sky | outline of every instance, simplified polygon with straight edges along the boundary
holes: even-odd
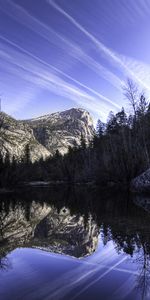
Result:
[[[117,112],[123,106],[128,109],[128,104],[122,92],[122,88],[128,77],[135,81],[149,96],[150,92],[150,9],[150,0],[0,0],[0,92],[2,100],[2,110],[18,119],[25,119],[72,108],[72,107],[83,108],[89,111],[95,122],[99,117],[102,121],[106,121],[110,111]]]

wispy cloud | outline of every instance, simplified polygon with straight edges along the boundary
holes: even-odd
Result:
[[[122,61],[127,67],[128,68],[130,68],[131,72],[135,74],[137,74],[139,84],[143,87],[147,89],[148,90],[150,90],[150,66],[149,64],[145,64],[144,62],[136,60],[136,59],[124,56],[125,55],[121,55],[120,57]]]
[[[95,73],[106,80],[112,85],[118,89],[120,90],[121,86],[124,82],[116,75],[107,68],[87,54],[82,47],[76,44],[76,43],[71,41],[42,22],[35,17],[30,14],[23,8],[17,4],[16,4],[10,0],[6,0],[4,1],[3,2],[3,6],[1,6],[1,9],[7,14],[18,22],[22,24],[39,35],[51,44],[52,43],[54,43],[57,47],[62,49],[66,53],[77,61],[79,61],[83,64],[84,64],[89,68]],[[8,8],[8,4],[9,6],[9,11]]]
[[[67,19],[77,28],[83,33],[85,34],[85,36],[91,40],[95,46],[97,50],[99,50],[101,54],[105,55],[108,60],[118,66],[124,73],[126,75],[131,77],[136,81],[141,84],[144,88],[149,89],[150,89],[149,84],[148,84],[143,80],[140,78],[141,72],[138,73],[133,70],[135,69],[130,68],[131,59],[127,60],[128,59],[126,56],[126,59],[122,60],[122,56],[121,55],[116,53],[107,47],[101,42],[91,33],[87,30],[74,18],[57,4],[55,1],[51,0],[47,0],[48,3],[60,13]],[[139,62],[139,68],[143,69],[143,63],[142,66]]]
[[[54,66],[46,62],[34,55],[28,51],[27,51],[13,42],[0,35],[0,39],[4,40],[5,41],[19,50],[19,54],[20,52],[20,51],[26,55],[26,61],[27,63],[28,59],[32,59],[33,67],[35,63],[39,63],[43,66],[41,67],[47,67],[50,72],[51,69],[51,72],[58,74],[62,77],[62,76],[70,80],[76,84],[83,88],[89,92],[97,96],[101,99],[102,99],[106,102],[117,108],[119,108],[119,105],[118,105],[114,102],[101,94],[93,89],[87,86],[79,81],[75,79],[71,76],[62,71]],[[5,46],[4,48],[3,55],[10,59],[10,63],[12,57],[10,56],[11,55],[7,56]],[[122,82],[123,81],[120,81],[120,85]],[[6,50],[9,52],[9,49]],[[32,71],[32,68],[31,69]]]
[[[25,51],[19,47],[18,52],[16,49],[8,47],[5,43],[1,43],[1,48],[4,50],[0,53],[0,57],[6,62],[2,62],[9,72],[13,73],[17,76],[22,78],[27,81],[44,89],[47,89],[56,94],[67,98],[72,100],[76,103],[86,108],[103,117],[103,107],[104,109],[111,104],[114,109],[119,108],[119,107],[109,99],[71,77],[55,68],[54,69],[48,64],[39,59]],[[61,75],[65,76],[73,82],[77,85],[69,83],[68,84],[68,80],[64,80]],[[15,46],[14,42],[12,46]],[[7,56],[7,52],[9,55]]]
[[[62,8],[53,0],[47,0],[47,2],[55,9],[57,13],[61,13],[70,23],[82,33],[83,33],[87,40],[90,40],[90,44],[99,55],[99,58],[93,57],[91,52],[80,43],[80,45],[64,36],[59,32],[42,22],[21,6],[11,0],[1,0],[1,4],[0,9],[7,15],[32,31],[42,38],[47,42],[48,48],[53,44],[64,53],[67,53],[64,60],[62,58],[62,64],[51,64],[50,58],[41,58],[27,50],[28,48],[24,49],[14,42],[3,35],[0,36],[1,44],[0,56],[3,60],[2,64],[11,73],[16,75],[37,88],[46,89],[64,98],[70,99],[77,104],[86,108],[94,113],[98,116],[104,118],[110,109],[115,111],[119,109],[118,103],[101,94],[99,91],[90,86],[85,83],[84,78],[78,79],[73,75],[71,77],[69,70],[70,65],[67,58],[70,58],[73,64],[77,62],[92,70],[92,75],[99,75],[95,78],[101,77],[119,90],[120,91],[124,76],[129,76],[139,83],[146,89],[150,89],[149,83],[150,75],[150,67],[147,65],[141,62],[117,53],[111,49],[107,47],[82,25],[72,16]],[[100,61],[103,56],[111,66],[111,64],[123,74],[122,79],[112,71],[100,63]],[[120,5],[128,11],[133,9],[125,1],[122,1]],[[141,0],[137,0],[142,6],[145,13],[148,5],[145,0],[143,5]],[[30,101],[34,95],[35,87],[29,95]],[[27,95],[23,93],[24,103],[26,103]],[[68,67],[63,69],[63,62]],[[16,100],[16,107],[19,107],[18,100]],[[140,8],[137,4],[136,11]],[[22,100],[22,107],[24,105]],[[130,16],[129,12],[127,15]]]
[[[11,96],[11,102],[4,101],[4,104],[3,104],[5,111],[7,111],[8,114],[12,114],[20,112],[19,111],[24,109],[28,103],[30,103],[37,94],[37,89],[36,89],[33,87],[29,87],[24,91],[19,91],[16,97],[16,93],[14,96],[14,99],[13,97],[13,93]]]

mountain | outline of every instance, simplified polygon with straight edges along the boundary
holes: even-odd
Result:
[[[25,153],[26,146],[29,145],[30,151],[30,156],[32,161],[38,160],[42,157],[44,159],[50,155],[51,153],[42,145],[37,141],[32,130],[29,125],[25,124],[22,122],[18,121],[6,114],[2,112],[0,114],[0,151],[3,157],[5,157],[6,153],[9,153],[11,159],[13,156],[18,160],[24,157]]]
[[[0,151],[3,157],[5,157],[6,153],[9,153],[10,157],[14,157],[19,160],[24,157],[27,146],[29,146],[30,154],[31,159],[33,162],[41,158],[45,159],[51,155],[55,154],[56,150],[58,150],[63,154],[67,152],[69,146],[72,147],[81,143],[81,137],[83,137],[87,144],[92,139],[94,132],[94,128],[92,119],[89,113],[82,109],[77,109],[73,108],[66,111],[50,114],[33,119],[29,120],[16,120],[10,116],[0,111]]]
[[[1,244],[0,253],[0,261],[3,256],[5,257],[7,253],[19,247],[39,248],[47,251],[66,254],[77,257],[82,257],[91,254],[97,249],[98,241],[99,229],[94,220],[89,215],[89,217],[85,224],[85,216],[78,214],[71,214],[68,208],[64,207],[58,212],[57,208],[49,204],[43,203],[40,204],[35,201],[28,203],[18,201],[14,203],[12,202],[7,208],[7,213],[5,205],[1,206],[1,218],[3,221],[0,227],[0,240]]]
[[[94,252],[97,248],[98,242],[99,229],[95,222],[90,214],[85,224],[85,218],[83,215],[75,214],[72,215],[67,207],[63,207],[59,212],[56,208],[52,207],[51,211],[37,226],[35,230],[33,240],[32,238],[32,243],[34,246],[50,252],[62,253],[77,257],[82,257],[90,254]]]
[[[69,145],[72,147],[76,145],[80,145],[81,141],[81,137],[83,137],[87,145],[92,138],[94,134],[94,130],[93,121],[90,115],[86,110],[78,108],[79,109],[73,108],[65,111],[49,114],[41,117],[29,120],[24,121],[24,123],[30,126],[33,130],[35,136],[38,141],[44,146],[54,155],[57,149],[61,154],[65,154],[68,150]]]

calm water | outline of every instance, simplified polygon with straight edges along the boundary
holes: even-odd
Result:
[[[36,188],[31,190],[21,191],[13,195],[1,196],[0,207],[0,300],[19,300],[80,299],[92,300],[115,299],[150,299],[150,198],[143,196],[137,196],[131,199],[126,195],[102,195],[95,191],[81,189],[71,190],[59,188],[53,190]]]

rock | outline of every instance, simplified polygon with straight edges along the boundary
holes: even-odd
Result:
[[[59,210],[54,206],[46,203],[26,202],[17,201],[16,203],[10,202],[9,206],[6,211],[6,206],[1,205],[1,213],[0,234],[0,258],[8,253],[18,247],[28,247],[39,248],[47,251],[66,254],[77,257],[80,257],[91,254],[96,249],[98,242],[99,229],[92,217],[90,215],[85,224],[85,219],[83,215],[77,214],[71,214],[69,208],[63,207]]]
[[[61,154],[65,154],[68,150],[68,147],[71,146],[72,147],[76,145],[80,145],[82,136],[87,144],[91,141],[95,132],[92,119],[90,115],[86,110],[73,108],[72,109],[61,112],[50,114],[37,118],[25,121],[25,124],[28,124],[33,130],[35,136],[38,141],[44,146],[53,154],[58,150]]]
[[[149,213],[150,213],[150,197],[147,195],[136,194],[135,196],[134,194],[133,202],[137,205],[142,208]]]
[[[3,157],[5,157],[8,152],[11,160],[13,156],[18,160],[20,160],[24,157],[25,153],[26,146],[29,145],[30,155],[31,161],[34,162],[35,160],[39,160],[42,156],[44,160],[45,159],[51,155],[50,151],[49,151],[42,145],[37,141],[33,133],[32,127],[31,129],[29,125],[28,125],[14,119],[6,114],[1,112],[0,115],[0,151]]]
[[[84,216],[80,215],[71,214],[69,208],[63,207],[58,214],[58,212],[56,209],[52,209],[50,213],[38,224],[35,231],[34,238],[32,242],[35,247],[41,248],[47,251],[61,253],[77,257],[81,257],[89,255],[95,251],[97,247],[98,243],[99,228],[93,220],[90,214],[87,221],[85,225],[85,220]]]
[[[33,162],[41,158],[45,159],[51,155],[55,154],[58,149],[62,155],[68,151],[68,147],[71,146],[80,145],[82,136],[87,144],[91,141],[94,134],[94,128],[92,119],[88,112],[82,109],[76,109],[74,108],[69,110],[55,113],[29,120],[21,121],[16,120],[10,116],[2,112],[0,114],[0,151],[3,157],[5,157],[6,153],[9,153],[11,159],[14,156],[17,160],[21,160],[25,155],[25,151],[27,144],[29,147],[31,160]]]
[[[131,183],[131,190],[137,192],[149,192],[150,190],[150,169],[148,169],[148,170],[144,172],[140,175],[133,179]]]

